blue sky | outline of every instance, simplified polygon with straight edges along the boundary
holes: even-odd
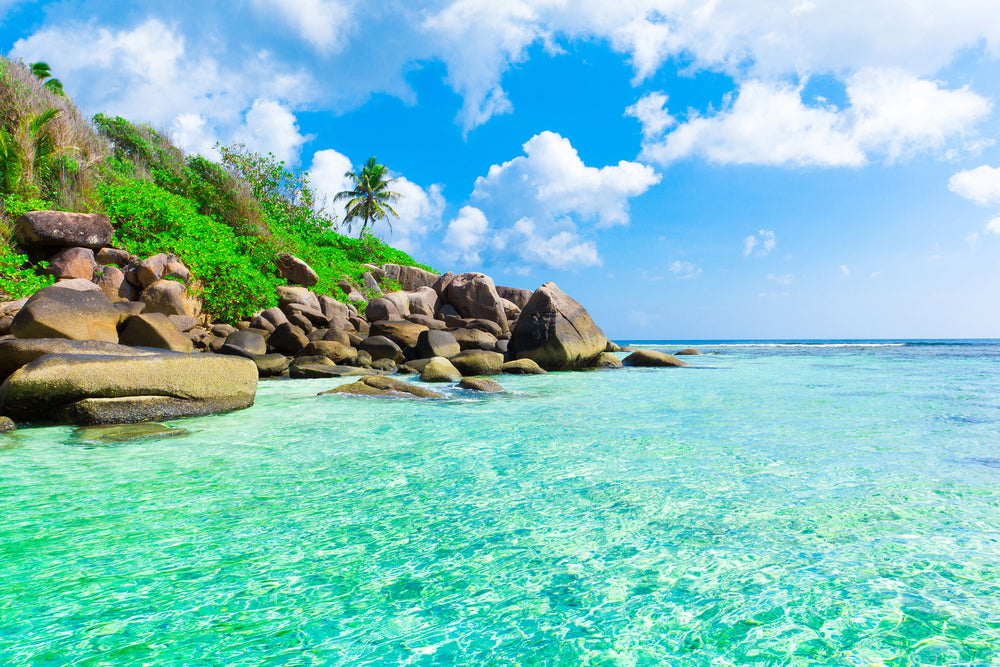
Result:
[[[441,270],[480,270],[507,285],[532,288],[550,279],[583,303],[612,338],[1000,337],[1000,116],[1000,9],[995,0],[716,0],[576,0],[457,0],[361,3],[350,0],[238,0],[227,3],[0,0],[1,48],[13,58],[46,61],[86,113],[115,113],[165,129],[188,151],[211,155],[215,142],[242,142],[309,170],[316,190],[333,194],[344,187],[343,172],[374,154],[400,178],[401,217],[378,235]]]

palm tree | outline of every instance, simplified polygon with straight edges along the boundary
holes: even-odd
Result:
[[[377,164],[376,158],[371,156],[360,172],[351,171],[345,172],[345,177],[351,179],[354,185],[353,190],[343,191],[334,196],[334,202],[348,199],[344,220],[350,234],[353,220],[359,219],[363,220],[359,238],[363,237],[367,229],[375,222],[381,219],[387,219],[389,214],[399,218],[398,214],[390,204],[398,202],[402,194],[388,190],[389,185],[398,179],[386,177],[388,170],[384,165]]]
[[[43,81],[43,86],[52,92],[61,96],[65,96],[63,85],[59,79],[52,77],[51,68],[46,62],[36,62],[29,65],[30,70],[34,76]]]

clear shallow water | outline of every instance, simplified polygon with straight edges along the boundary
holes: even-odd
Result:
[[[107,444],[69,428],[31,429],[0,440],[0,664],[443,665],[995,664],[1000,649],[1000,343],[769,347],[699,343],[712,354],[691,359],[694,368],[501,377],[512,394],[421,403],[315,395],[341,381],[262,382],[255,408],[235,414],[174,422],[186,435]]]

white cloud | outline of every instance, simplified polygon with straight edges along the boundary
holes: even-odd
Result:
[[[774,231],[761,229],[758,233],[759,237],[751,235],[744,239],[744,257],[748,257],[754,253],[758,256],[765,256],[769,255],[776,245],[776,237]]]
[[[793,281],[794,276],[791,274],[768,274],[764,277],[768,280],[770,280],[780,285],[790,285]]]
[[[980,234],[974,231],[967,234],[964,238],[966,242],[969,246],[973,248],[977,246],[980,238]]]
[[[545,130],[523,144],[524,155],[491,167],[486,175],[476,180],[472,196],[477,205],[497,227],[497,249],[517,255],[521,261],[544,264],[557,269],[575,265],[592,265],[600,262],[595,243],[584,238],[598,230],[629,223],[629,199],[645,192],[661,178],[650,166],[624,161],[601,168],[586,166],[567,138]]]
[[[254,0],[255,5],[266,12],[269,17],[276,13],[295,29],[311,44],[323,54],[341,50],[345,44],[352,20],[352,8],[351,4],[334,0]]]
[[[428,15],[423,24],[423,30],[430,35],[442,57],[448,65],[448,84],[463,97],[463,106],[459,114],[459,120],[466,133],[495,115],[511,112],[512,106],[500,84],[503,72],[512,64],[524,60],[526,47],[546,34],[533,3],[522,0],[507,0],[503,2],[476,0],[456,0],[438,13]]]
[[[256,99],[246,114],[244,125],[235,132],[233,139],[238,142],[246,144],[251,150],[263,154],[270,152],[280,161],[292,164],[297,163],[300,147],[312,136],[303,136],[300,132],[294,115],[283,105],[272,100]]]
[[[391,186],[391,190],[399,193],[402,198],[393,206],[400,218],[388,218],[375,224],[373,233],[405,252],[414,253],[419,249],[422,239],[430,232],[440,227],[445,204],[441,186],[436,183],[424,188],[399,175]]]
[[[462,260],[471,263],[476,263],[480,261],[479,251],[486,242],[486,236],[489,226],[488,220],[482,211],[472,206],[464,206],[459,212],[458,216],[449,222],[444,239],[444,244],[462,254]]]
[[[844,277],[850,277],[851,275],[851,271],[846,265],[842,264],[839,267]]]
[[[1000,168],[994,168],[987,165],[983,165],[974,169],[961,171],[953,175],[949,181],[949,189],[960,196],[982,206],[1000,203]]]
[[[627,107],[624,115],[633,117],[639,120],[644,138],[648,140],[662,135],[666,129],[673,127],[676,123],[676,119],[668,113],[666,107],[668,96],[661,92],[654,92],[641,97],[634,105]]]
[[[353,165],[348,157],[332,149],[328,149],[315,152],[309,171],[310,185],[316,195],[317,206],[329,213],[337,216],[338,221],[344,221],[344,202],[334,202],[333,199],[337,193],[353,189],[353,181],[346,177],[345,173],[353,170]]]
[[[137,122],[149,122],[156,128],[170,131],[184,150],[213,153],[210,148],[217,140],[228,144],[238,135],[251,138],[259,149],[287,155],[296,154],[299,141],[288,133],[288,124],[268,127],[268,121],[281,121],[276,109],[259,106],[267,99],[287,109],[303,101],[311,89],[306,76],[275,63],[265,51],[244,59],[235,68],[227,68],[206,51],[205,44],[197,44],[193,53],[179,29],[152,18],[129,28],[112,29],[91,23],[46,27],[27,38],[16,41],[10,54],[26,61],[47,61],[84,112],[124,116]],[[279,131],[273,143],[267,134],[272,128]]]
[[[755,80],[742,82],[734,99],[728,100],[720,112],[703,116],[695,112],[674,130],[661,136],[646,135],[640,157],[663,165],[688,157],[699,156],[717,164],[738,164],[843,167],[860,167],[877,155],[889,162],[921,152],[942,152],[953,139],[974,138],[973,127],[990,113],[992,103],[965,87],[953,90],[943,89],[939,83],[916,78],[897,70],[866,69],[848,77],[846,91],[850,104],[844,109],[804,104],[801,86]],[[978,145],[970,141],[968,149]]]
[[[510,219],[525,217],[549,219],[572,214],[584,220],[593,220],[599,228],[629,223],[628,200],[643,193],[662,179],[651,167],[635,162],[620,161],[617,165],[596,168],[585,165],[568,139],[548,130],[534,136],[523,145],[524,155],[498,165],[491,166],[486,177],[477,178],[472,197],[504,208]]]
[[[950,63],[958,52],[983,46],[995,55],[1000,51],[1000,29],[994,0],[965,0],[942,11],[939,0],[881,0],[876,10],[868,0],[776,0],[763,4],[756,0],[621,0],[612,4],[602,0],[513,0],[501,3],[494,0],[455,0],[426,18],[425,27],[434,42],[431,47],[447,64],[450,84],[466,99],[461,119],[467,130],[486,121],[492,114],[509,112],[511,106],[501,85],[503,74],[514,64],[523,61],[527,47],[539,42],[548,47],[560,39],[597,38],[629,57],[635,74],[633,85],[644,81],[672,58],[684,59],[689,70],[720,70],[740,80],[750,78],[775,81],[783,77],[827,73],[843,76],[866,68],[899,69],[918,77],[933,74]]]
[[[553,232],[544,230],[538,232],[535,221],[523,217],[511,227],[500,231],[493,242],[498,249],[513,248],[520,258],[527,262],[557,269],[572,269],[600,265],[602,261],[593,242],[582,240],[572,227]]]
[[[701,274],[702,270],[691,262],[677,260],[670,264],[668,270],[673,273],[676,279],[683,280],[692,279]]]
[[[1000,235],[1000,216],[989,221],[985,227],[985,231],[990,234],[996,235]]]

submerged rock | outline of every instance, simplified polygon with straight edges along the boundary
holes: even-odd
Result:
[[[153,422],[135,424],[89,426],[77,428],[74,433],[74,438],[78,440],[93,444],[116,444],[146,440],[185,436],[190,433],[186,429],[166,426],[162,424]]]
[[[499,393],[504,392],[504,388],[500,384],[493,380],[485,378],[471,377],[466,377],[460,381],[459,386],[464,389],[488,393]]]
[[[685,367],[689,365],[673,356],[654,350],[636,350],[623,360],[624,366],[643,367]]]
[[[398,379],[380,375],[372,375],[350,384],[342,385],[334,389],[322,392],[318,395],[335,394],[347,394],[386,397],[409,398],[444,398],[441,394],[434,392]]]
[[[12,432],[16,430],[16,426],[13,420],[8,417],[4,416],[0,416],[0,434],[4,433],[8,433]]]

